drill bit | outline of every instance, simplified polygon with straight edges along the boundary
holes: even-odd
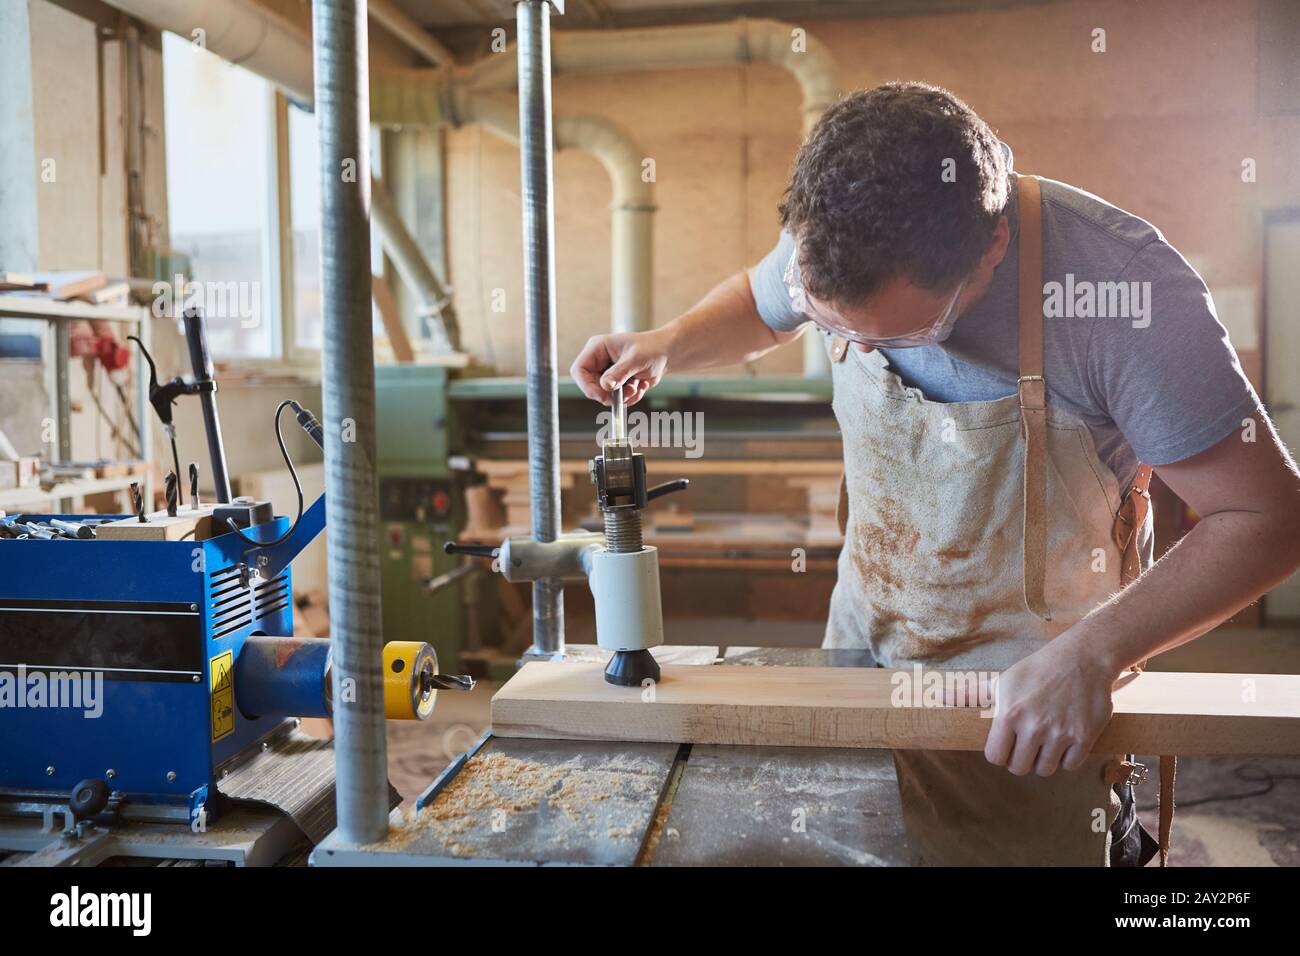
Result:
[[[177,514],[179,483],[178,475],[174,471],[168,473],[165,478],[165,489],[166,509],[169,517],[175,517]]]
[[[476,683],[472,677],[465,675],[456,675],[434,674],[425,673],[421,675],[422,691],[430,689],[457,690],[472,690]]]
[[[138,517],[139,522],[143,523],[147,523],[147,519],[145,515],[145,508],[143,496],[138,482],[130,482],[130,491],[134,509]]]
[[[200,506],[198,486],[198,466],[194,463],[189,463],[190,496],[191,508],[196,511]]]

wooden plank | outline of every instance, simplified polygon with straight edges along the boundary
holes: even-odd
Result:
[[[212,506],[205,506],[195,509],[188,506],[179,509],[175,517],[169,517],[164,509],[148,514],[148,521],[142,523],[135,517],[105,524],[96,529],[96,538],[102,540],[202,541],[212,536]]]
[[[662,472],[665,477],[684,475],[727,475],[742,476],[761,475],[826,477],[834,479],[838,489],[838,480],[844,468],[841,460],[788,459],[748,460],[694,459],[647,457],[646,466],[649,472]],[[490,477],[506,479],[528,475],[528,462],[520,459],[491,459],[481,458],[475,460],[475,468]],[[562,460],[558,466],[562,474],[587,476],[589,468],[587,460]]]
[[[36,283],[47,286],[49,296],[56,301],[64,301],[77,298],[107,285],[109,280],[101,271],[83,271],[81,272],[61,272],[37,273],[34,277]]]
[[[916,673],[875,668],[780,667],[764,668],[665,666],[651,696],[640,688],[620,688],[606,683],[598,663],[529,662],[492,699],[492,729],[497,736],[755,745],[953,750],[982,750],[992,720],[978,707],[924,706],[920,687],[913,702],[902,700],[897,688],[915,686]],[[1095,748],[1098,753],[1247,754],[1300,754],[1300,676],[1147,672],[1123,680],[1114,695],[1115,713]]]

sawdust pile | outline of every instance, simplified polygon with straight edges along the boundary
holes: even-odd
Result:
[[[644,799],[655,796],[662,781],[652,761],[620,757],[586,768],[580,755],[560,764],[544,764],[489,751],[471,760],[437,797],[419,813],[406,812],[401,834],[392,834],[388,846],[402,846],[414,840],[441,842],[445,851],[454,856],[472,856],[476,850],[466,836],[472,834],[478,847],[485,838],[499,834],[506,837],[524,822],[523,816],[547,809],[558,811],[563,816],[551,816],[548,827],[557,831],[551,843],[566,843],[571,839],[611,838],[628,839],[640,836]],[[607,809],[597,814],[596,808],[604,804]]]

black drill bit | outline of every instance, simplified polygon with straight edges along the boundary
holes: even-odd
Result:
[[[194,463],[189,463],[190,498],[191,508],[197,510],[200,505],[198,485],[199,474],[198,466]]]
[[[145,508],[144,502],[139,483],[137,482],[130,482],[130,490],[134,509],[138,516],[138,520],[142,523],[146,523]]]
[[[171,518],[177,516],[178,494],[179,489],[178,482],[179,480],[177,475],[174,471],[168,473],[165,478],[165,493],[167,513]]]

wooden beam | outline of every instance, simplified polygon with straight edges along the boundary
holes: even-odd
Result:
[[[414,359],[414,354],[409,338],[403,325],[395,298],[385,279],[372,275],[372,295],[376,306],[380,314],[390,346],[398,363],[411,363]]]
[[[599,663],[529,662],[495,694],[491,704],[492,731],[496,736],[754,745],[982,751],[992,719],[978,707],[932,706],[915,671],[832,667],[662,666],[662,680],[651,691],[606,684]],[[1216,754],[1300,754],[1300,676],[1145,672],[1123,680],[1114,695],[1115,713],[1094,750],[1099,753]],[[925,674],[962,673],[926,670]]]

